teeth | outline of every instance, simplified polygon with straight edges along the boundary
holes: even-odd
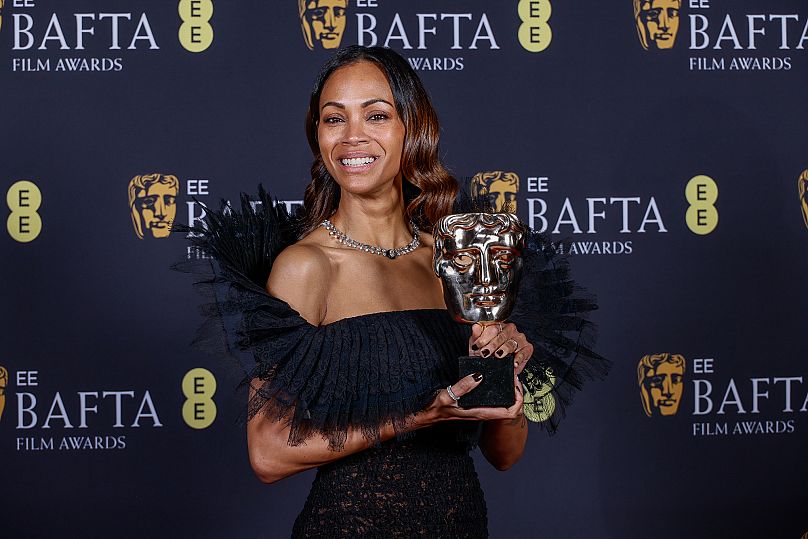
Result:
[[[357,158],[341,159],[340,161],[343,165],[348,166],[360,166],[369,164],[375,161],[377,159],[374,157],[360,157],[362,158]]]

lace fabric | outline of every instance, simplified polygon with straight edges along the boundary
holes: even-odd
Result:
[[[379,538],[487,538],[487,512],[484,498],[472,459],[466,450],[438,441],[445,433],[420,433],[409,440],[388,442],[321,467],[316,476],[306,503],[293,528],[292,537],[352,538],[356,537]]]

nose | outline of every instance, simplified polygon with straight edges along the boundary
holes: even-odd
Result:
[[[667,11],[663,9],[660,14],[659,21],[660,30],[667,31],[669,27],[669,17]]]
[[[492,269],[489,264],[488,258],[482,255],[478,261],[477,268],[478,270],[476,274],[476,284],[483,286],[487,286],[491,284]]]
[[[327,9],[324,18],[324,25],[327,29],[331,30],[335,28],[335,17],[332,9]]]
[[[662,394],[667,398],[671,397],[673,395],[672,391],[672,387],[671,380],[669,376],[666,376],[663,381]]]
[[[157,197],[154,208],[155,216],[162,218],[166,215],[166,205],[162,197]]]
[[[504,193],[500,192],[495,194],[494,207],[495,211],[508,211],[506,207],[505,197]]]
[[[358,145],[367,142],[367,136],[364,131],[364,122],[360,119],[348,118],[344,135],[343,144],[352,145]]]

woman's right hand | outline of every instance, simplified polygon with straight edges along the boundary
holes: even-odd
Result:
[[[427,426],[434,423],[449,420],[476,420],[481,421],[509,419],[514,420],[523,415],[523,398],[521,384],[514,375],[514,383],[515,403],[509,408],[497,407],[482,407],[465,409],[460,407],[455,399],[451,397],[447,389],[441,390],[431,404],[424,411],[417,415],[417,421],[425,424],[419,426]],[[482,381],[482,375],[472,374],[461,379],[450,387],[455,396],[459,398],[475,389]]]

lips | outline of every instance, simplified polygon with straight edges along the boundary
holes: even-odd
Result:
[[[337,158],[337,162],[342,170],[346,172],[357,173],[364,172],[373,167],[375,163],[379,160],[378,156],[357,152],[344,155]]]
[[[344,159],[340,159],[340,163],[344,166],[354,167],[367,165],[373,163],[377,158],[369,156],[368,157],[348,158]]]

